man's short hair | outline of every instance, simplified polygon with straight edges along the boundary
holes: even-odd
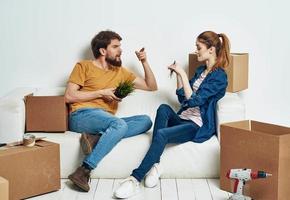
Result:
[[[108,30],[106,31],[102,31],[97,34],[92,40],[91,43],[91,47],[94,57],[97,58],[101,55],[99,50],[101,49],[99,48],[105,48],[106,50],[107,46],[111,43],[111,40],[116,39],[118,39],[120,41],[122,40],[121,36],[115,32]]]

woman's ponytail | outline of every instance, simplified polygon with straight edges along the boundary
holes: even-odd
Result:
[[[219,34],[217,34],[219,41],[221,37],[221,42],[220,49],[216,49],[218,48],[215,49],[220,51],[216,51],[217,55],[217,61],[215,65],[214,64],[214,68],[219,67],[223,67],[225,68],[229,66],[230,58],[230,43],[228,37],[223,33]]]

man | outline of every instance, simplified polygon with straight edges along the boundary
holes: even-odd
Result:
[[[65,94],[66,102],[71,103],[70,111],[69,124],[70,130],[77,132],[82,133],[81,140],[81,146],[86,156],[83,162],[82,166],[78,167],[75,172],[68,177],[74,184],[82,190],[88,192],[90,188],[88,183],[91,170],[97,167],[98,163],[105,157],[122,138],[134,136],[145,132],[151,128],[152,123],[149,117],[145,115],[141,115],[124,118],[119,118],[113,115],[117,112],[118,103],[122,100],[114,95],[115,87],[122,81],[132,81],[135,88],[144,90],[153,91],[157,90],[157,84],[153,73],[150,68],[144,49],[135,52],[144,69],[144,78],[138,77],[122,66],[121,55],[122,54],[121,43],[122,38],[116,33],[112,31],[101,31],[91,40],[91,46],[95,59],[78,62],[75,66],[69,78]]]

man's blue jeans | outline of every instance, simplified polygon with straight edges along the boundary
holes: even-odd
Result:
[[[192,141],[195,135],[199,128],[199,126],[193,122],[188,120],[184,120],[179,117],[174,111],[171,107],[165,104],[161,104],[158,108],[155,121],[153,133],[152,143],[148,151],[140,165],[137,169],[133,170],[132,175],[140,182],[155,163],[159,163],[162,154],[165,148],[166,144],[171,143],[184,143],[190,141]]]
[[[98,163],[105,157],[121,139],[137,135],[145,132],[149,130],[152,126],[152,122],[149,116],[145,115],[140,115],[129,117],[123,118],[119,118],[107,112],[102,109],[97,108],[84,108],[76,111],[70,114],[69,121],[69,126],[71,131],[82,133],[97,134],[101,134],[100,139],[97,144],[92,151],[93,152],[86,157],[83,162],[88,165],[93,169],[97,167]]]

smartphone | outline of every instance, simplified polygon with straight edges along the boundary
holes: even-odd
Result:
[[[170,77],[172,77],[174,70],[171,70],[170,73]],[[174,59],[173,65],[177,64],[176,63],[176,61]]]

